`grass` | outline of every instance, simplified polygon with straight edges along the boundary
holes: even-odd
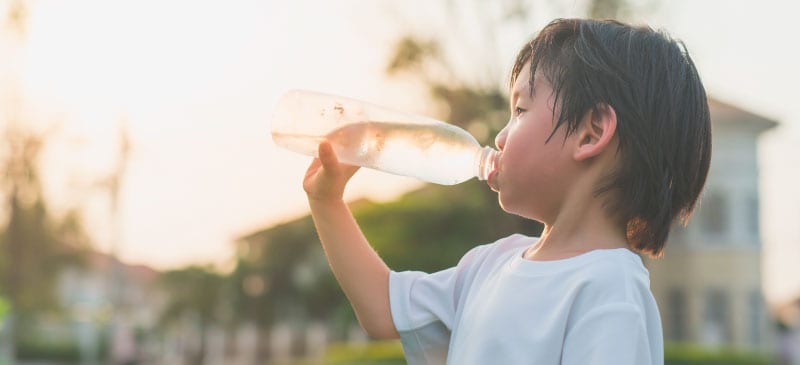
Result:
[[[726,348],[712,349],[693,344],[666,344],[665,349],[665,365],[770,365],[777,364],[776,359],[770,354],[762,352],[733,348]],[[332,345],[327,349],[325,357],[322,361],[302,361],[293,365],[395,365],[406,364],[401,345],[399,341],[372,341],[365,344],[340,343]]]

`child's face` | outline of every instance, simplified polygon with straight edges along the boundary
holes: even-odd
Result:
[[[555,96],[551,86],[543,74],[537,70],[532,95],[529,84],[530,72],[530,63],[523,68],[512,87],[510,105],[512,115],[507,125],[498,135],[495,142],[500,152],[497,159],[495,171],[489,176],[488,183],[498,194],[500,206],[507,212],[546,223],[552,222],[564,197],[574,163],[564,138],[565,128],[559,128],[548,142],[555,125],[553,109]]]

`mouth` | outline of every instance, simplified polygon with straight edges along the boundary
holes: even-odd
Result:
[[[493,170],[495,171],[492,171],[487,179],[487,184],[490,188],[491,190],[495,192],[499,192],[499,188],[498,188],[496,179],[497,171],[498,170]]]
[[[499,164],[500,156],[499,155],[495,158],[494,168],[489,174],[486,180],[487,184],[493,192],[499,192],[499,188],[497,180],[497,177],[499,173]]]

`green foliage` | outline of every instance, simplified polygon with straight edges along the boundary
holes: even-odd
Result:
[[[10,199],[10,217],[6,230],[0,239],[0,243],[5,249],[2,253],[3,290],[12,298],[16,310],[31,311],[53,309],[53,303],[58,303],[54,296],[55,273],[72,261],[67,247],[61,245],[43,201],[37,200],[28,206],[13,194]]]
[[[537,223],[507,214],[498,205],[496,195],[482,182],[474,180],[455,186],[429,185],[387,203],[376,203],[364,200],[351,203],[351,208],[365,235],[389,266],[397,270],[420,270],[432,272],[456,265],[461,256],[476,245],[492,242],[499,238],[513,233],[538,234],[542,227]],[[245,237],[239,241],[239,262],[228,283],[235,293],[232,297],[233,313],[241,320],[254,320],[266,329],[278,318],[301,315],[299,319],[310,318],[326,321],[343,334],[355,318],[345,298],[327,265],[310,217],[304,217]],[[263,290],[247,289],[247,281],[253,279],[264,282]]]
[[[190,354],[192,363],[203,363],[206,353],[206,331],[212,324],[221,322],[221,301],[225,280],[223,276],[215,272],[210,267],[190,266],[185,268],[169,271],[162,273],[158,282],[169,295],[161,316],[160,325],[165,327],[175,323],[185,318],[192,318],[199,334],[200,341],[199,346]]]
[[[396,74],[402,71],[417,71],[423,68],[426,60],[432,57],[438,57],[439,53],[439,48],[438,43],[434,41],[417,39],[411,36],[407,36],[400,39],[394,47],[394,53],[390,58],[386,70],[388,74]]]
[[[79,364],[81,359],[81,351],[78,337],[71,336],[60,336],[49,333],[37,332],[39,333],[29,333],[22,335],[16,345],[17,349],[17,358],[25,363]],[[110,347],[109,342],[108,332],[104,330],[99,333],[99,341],[96,356],[101,359],[108,357]]]
[[[0,323],[4,322],[6,318],[6,316],[10,313],[11,309],[11,305],[9,301],[5,298],[1,296],[0,297]]]
[[[479,244],[490,243],[501,237],[514,233],[537,234],[542,229],[538,223],[506,214],[498,205],[495,194],[489,190],[485,183],[474,180],[457,186],[445,186],[429,185],[419,190],[408,193],[396,201],[380,204],[361,202],[353,205],[352,210],[365,235],[390,267],[397,270],[419,270],[431,272],[454,266],[465,252]]]
[[[328,268],[310,217],[306,216],[300,219],[273,227],[253,234],[239,240],[239,261],[231,280],[235,306],[240,309],[240,319],[252,319],[265,326],[271,325],[278,314],[299,309],[312,318],[326,318],[336,311],[339,304],[343,302],[342,295]]]
[[[505,124],[509,116],[507,75],[505,69],[512,59],[498,59],[499,52],[494,47],[505,40],[504,31],[526,26],[530,20],[530,6],[519,0],[501,2],[474,1],[466,3],[447,2],[442,5],[450,16],[447,22],[441,24],[445,29],[430,31],[426,34],[417,34],[413,31],[397,39],[393,52],[386,65],[386,74],[393,76],[401,76],[406,79],[416,79],[429,94],[433,103],[439,107],[440,113],[435,117],[467,129],[483,144],[491,144],[494,136]],[[466,73],[454,66],[458,61],[467,57],[472,65],[471,70],[480,70]],[[465,7],[481,15],[478,21],[468,16]],[[478,49],[469,47],[477,41],[481,43]],[[474,34],[481,34],[480,39],[475,39]]]
[[[43,361],[57,361],[61,364],[64,363],[77,364],[80,359],[80,352],[77,344],[73,342],[51,343],[29,342],[24,342],[17,345],[17,354],[20,359]]]
[[[0,154],[5,159],[0,162],[4,172],[0,181],[0,190],[3,201],[1,209],[7,221],[0,234],[0,293],[7,302],[9,311],[13,312],[14,320],[11,327],[5,328],[11,341],[18,342],[21,333],[33,331],[38,318],[48,315],[58,314],[61,309],[56,290],[58,276],[62,269],[72,266],[81,266],[84,262],[89,240],[82,227],[79,217],[75,212],[71,212],[61,219],[54,218],[51,214],[44,196],[39,175],[39,158],[46,141],[45,136],[38,133],[10,128],[2,134],[3,142],[0,146]]]
[[[22,338],[17,345],[17,355],[19,359],[32,362],[54,362],[60,364],[78,364],[80,361],[80,349],[76,338],[47,339],[31,337]],[[109,350],[106,342],[101,345],[101,352],[105,354]]]
[[[402,347],[399,341],[372,341],[365,344],[339,343],[331,345],[327,348],[325,358],[325,364],[336,365],[346,365],[365,364],[383,365],[406,364],[405,359],[403,354]]]
[[[686,344],[667,344],[665,347],[665,365],[762,365],[777,364],[776,360],[772,356],[762,353],[730,348],[714,349],[705,348],[698,345]]]
[[[765,354],[733,349],[712,350],[694,345],[678,344],[667,344],[665,351],[665,365],[767,365],[776,363],[774,358]],[[344,343],[331,345],[327,350],[324,363],[339,365],[372,364],[405,364],[402,348],[399,341],[372,341],[365,344],[352,344]]]
[[[589,3],[588,16],[595,19],[620,19],[628,16],[630,12],[629,5],[626,0],[594,0]]]
[[[160,284],[166,292],[170,294],[161,318],[161,324],[167,324],[180,319],[184,315],[188,314],[195,315],[202,324],[210,323],[216,320],[224,281],[224,277],[207,267],[191,266],[186,268],[164,272],[160,278]]]
[[[509,115],[507,98],[503,89],[494,88],[461,87],[436,83],[430,86],[430,91],[434,99],[445,106],[446,114],[440,117],[452,124],[466,128],[483,144],[493,144],[493,137],[504,127]]]

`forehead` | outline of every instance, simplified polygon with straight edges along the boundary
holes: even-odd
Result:
[[[531,85],[531,72],[530,74],[531,61],[525,62],[515,80],[511,90],[512,94],[521,93],[519,94],[525,93],[529,94]],[[536,73],[539,73],[538,69]]]
[[[541,66],[536,69],[533,79],[531,76],[531,67],[530,60],[523,65],[512,86],[511,92],[512,98],[517,95],[522,96],[529,97],[533,95],[532,86],[536,89],[537,93],[542,92],[548,93],[552,91],[552,86]]]

